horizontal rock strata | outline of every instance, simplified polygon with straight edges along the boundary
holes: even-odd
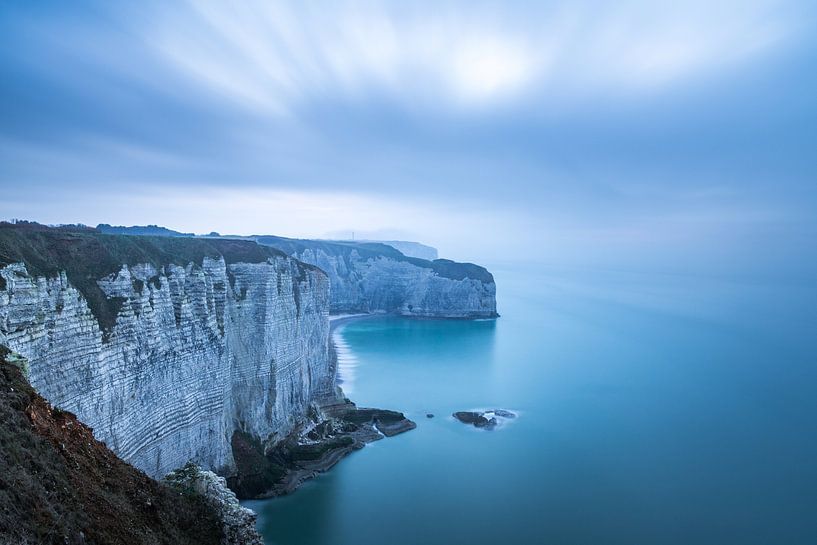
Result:
[[[259,243],[274,247],[304,262],[317,266],[328,275],[331,285],[331,313],[385,312],[409,316],[447,318],[487,318],[497,316],[496,301],[496,287],[493,276],[484,268],[476,265],[440,259],[430,261],[406,256],[391,246],[377,243],[350,243],[287,239],[276,237],[257,237]]]
[[[54,233],[0,235],[0,342],[28,358],[31,384],[55,405],[77,414],[117,455],[153,476],[162,476],[192,459],[206,468],[230,472],[234,466],[230,439],[237,430],[270,443],[287,436],[304,417],[312,400],[334,395],[334,369],[328,357],[329,282],[321,271],[251,242],[223,241],[226,246],[203,246],[206,255],[193,256],[191,252],[202,241]],[[118,268],[90,281],[81,273],[107,261],[120,262]],[[115,319],[107,327],[99,318],[107,309],[115,308]],[[25,254],[25,249],[37,246],[36,255]]]

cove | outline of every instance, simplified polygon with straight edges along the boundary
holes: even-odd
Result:
[[[354,372],[346,375],[353,400],[360,405],[399,409],[418,424],[415,431],[371,444],[289,496],[245,503],[259,513],[259,528],[269,545],[470,544],[724,544],[813,543],[817,532],[815,512],[817,483],[817,403],[812,393],[817,382],[813,285],[764,280],[596,271],[574,271],[516,266],[491,266],[497,278],[500,319],[479,322],[372,317],[346,323],[337,331]],[[497,407],[518,411],[519,417],[494,431],[479,430],[453,420],[453,411]]]

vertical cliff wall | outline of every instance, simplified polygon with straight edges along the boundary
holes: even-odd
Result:
[[[119,456],[153,476],[161,476],[192,459],[206,468],[229,470],[233,464],[230,442],[234,430],[241,430],[263,440],[274,440],[287,434],[305,414],[311,401],[334,391],[334,374],[328,356],[329,281],[324,273],[273,250],[243,241],[114,236],[84,233],[24,232],[7,229],[0,231],[0,342],[29,358],[31,384],[53,404],[77,414]]]
[[[497,317],[496,298],[496,286],[493,276],[485,268],[469,263],[459,263],[443,259],[427,260],[409,257],[387,244],[303,240],[266,236],[255,239],[261,244],[274,247],[304,262],[317,266],[328,275],[331,285],[331,312],[336,313],[367,312],[386,312],[412,316],[459,318]]]

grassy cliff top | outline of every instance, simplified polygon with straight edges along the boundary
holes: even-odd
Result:
[[[395,248],[386,244],[374,242],[334,241],[295,239],[273,236],[258,236],[255,240],[260,244],[276,248],[290,255],[299,254],[308,249],[314,250],[321,250],[330,255],[340,255],[348,258],[354,250],[364,259],[375,259],[382,257],[410,263],[416,266],[431,269],[439,276],[456,280],[468,278],[486,283],[493,283],[494,279],[491,273],[483,267],[470,263],[460,263],[445,259],[437,259],[432,261],[406,256]]]
[[[31,275],[53,277],[64,271],[72,285],[82,293],[104,331],[111,331],[122,302],[116,298],[108,299],[97,284],[97,280],[119,271],[123,265],[150,264],[159,270],[170,264],[185,266],[191,263],[201,265],[205,257],[215,258],[223,257],[227,263],[261,263],[274,256],[285,256],[284,252],[249,241],[228,239],[110,235],[101,233],[94,229],[78,227],[53,228],[31,223],[16,224],[0,223],[0,267],[14,263],[24,263]],[[314,268],[301,263],[301,267]]]

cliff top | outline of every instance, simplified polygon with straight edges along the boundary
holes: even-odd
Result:
[[[288,255],[299,254],[306,249],[321,250],[330,255],[342,255],[348,258],[352,251],[356,250],[363,259],[373,259],[384,257],[399,261],[408,262],[420,267],[432,269],[439,276],[456,280],[468,278],[487,283],[493,283],[494,279],[491,273],[483,267],[472,263],[462,263],[444,259],[427,259],[410,256],[400,250],[401,245],[413,245],[417,247],[416,251],[422,251],[431,255],[436,255],[436,249],[416,242],[402,241],[360,241],[297,239],[268,235],[258,235],[246,237],[223,237],[214,231],[205,238],[155,225],[125,227],[100,224],[95,229],[84,226],[67,226],[55,228],[61,230],[80,228],[106,234],[112,234],[151,237],[176,238],[212,241],[227,240],[238,241],[243,240],[249,242],[255,241],[264,246],[278,249]]]
[[[153,480],[118,458],[102,443],[95,440],[91,430],[70,413],[51,406],[33,390],[19,369],[6,361],[8,350],[0,346],[0,543],[78,544],[83,543],[112,544],[122,543],[145,544],[219,544],[222,531],[216,514],[200,496],[180,493]]]
[[[276,248],[290,255],[299,254],[308,249],[314,250],[321,250],[330,255],[341,255],[348,258],[354,250],[364,259],[375,259],[379,257],[385,257],[398,261],[407,262],[419,267],[432,269],[439,276],[456,280],[468,278],[487,283],[493,283],[494,279],[491,273],[485,268],[475,264],[455,262],[447,259],[436,259],[431,261],[407,256],[395,248],[385,243],[375,242],[341,241],[331,241],[287,238],[268,235],[255,237],[258,243]]]
[[[223,257],[227,263],[262,263],[271,257],[287,255],[280,251],[245,240],[210,238],[110,235],[82,226],[70,226],[54,228],[32,223],[11,224],[3,222],[0,226],[0,268],[13,263],[24,263],[31,275],[53,277],[64,271],[72,285],[83,294],[103,330],[111,330],[122,302],[113,298],[108,300],[96,281],[119,271],[123,265],[150,264],[159,270],[170,264],[185,266],[191,263],[201,265],[205,257]],[[315,269],[311,266],[297,262],[299,267]],[[4,282],[0,276],[0,289],[4,289]]]

